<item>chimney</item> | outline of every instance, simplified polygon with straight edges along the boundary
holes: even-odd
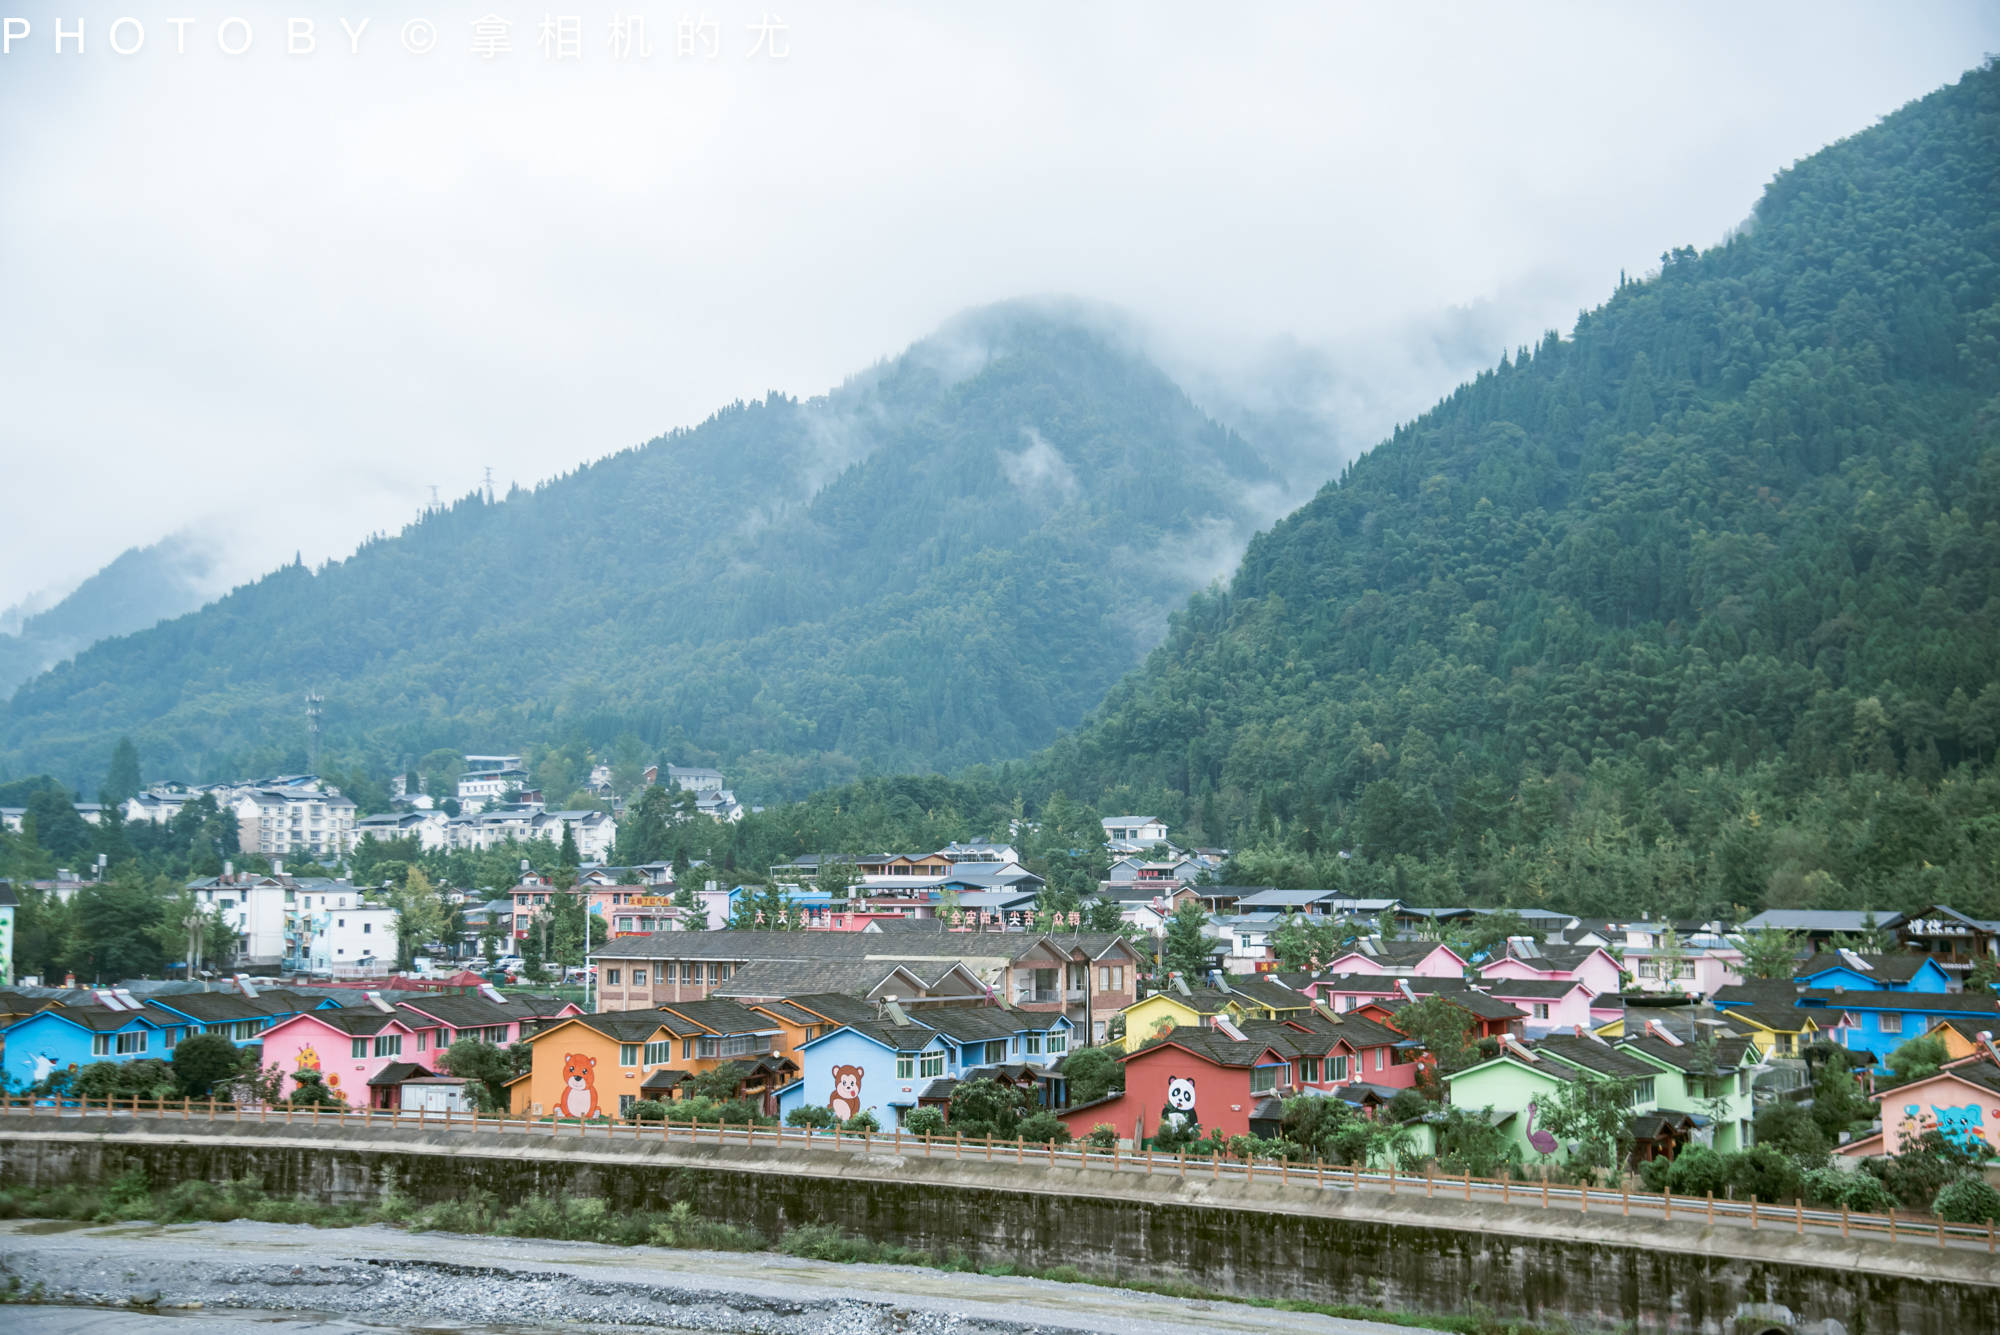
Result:
[[[364,997],[372,1008],[386,1014],[395,1014],[395,1007],[387,1002],[380,991],[373,990],[364,991]]]

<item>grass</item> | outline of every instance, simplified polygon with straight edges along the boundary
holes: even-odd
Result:
[[[1487,1314],[1397,1313],[1362,1305],[1238,1297],[1178,1281],[1089,1274],[1067,1264],[1034,1271],[1006,1263],[980,1265],[960,1250],[943,1255],[854,1235],[827,1224],[800,1224],[772,1240],[751,1227],[701,1217],[683,1200],[664,1210],[613,1211],[603,1199],[537,1196],[504,1205],[491,1193],[475,1188],[450,1201],[421,1205],[393,1189],[374,1205],[329,1205],[298,1197],[271,1196],[252,1178],[224,1182],[184,1181],[158,1191],[136,1170],[99,1186],[65,1185],[0,1191],[0,1219],[39,1218],[102,1224],[147,1221],[160,1223],[254,1221],[333,1228],[378,1224],[413,1230],[539,1238],[606,1244],[746,1252],[775,1250],[804,1259],[850,1264],[889,1264],[1132,1290],[1167,1297],[1229,1303],[1471,1335],[1548,1335],[1567,1328],[1501,1320]],[[32,1300],[14,1279],[0,1294],[0,1303]]]

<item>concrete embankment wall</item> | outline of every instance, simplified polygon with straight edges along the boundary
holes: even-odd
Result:
[[[1849,1331],[1944,1335],[2000,1330],[2000,1262],[1982,1252],[1721,1226],[1423,1198],[1422,1189],[1392,1198],[1271,1182],[1125,1173],[879,1153],[739,1146],[374,1128],[309,1132],[268,1125],[14,1115],[0,1125],[0,1186],[107,1181],[137,1167],[158,1187],[185,1180],[257,1179],[267,1191],[335,1202],[372,1200],[393,1189],[423,1203],[457,1198],[475,1186],[509,1202],[533,1195],[603,1197],[615,1208],[661,1208],[683,1199],[704,1216],[753,1225],[771,1235],[805,1223],[827,1223],[871,1238],[1033,1270],[1067,1264],[1093,1276],[1182,1281],[1237,1296],[1368,1304],[1396,1311],[1488,1310],[1503,1316],[1567,1320],[1579,1326],[1737,1335],[1744,1304],[1782,1304],[1804,1322],[1836,1318]]]

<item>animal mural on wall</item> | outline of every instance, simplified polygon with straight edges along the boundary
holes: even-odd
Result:
[[[1532,1099],[1528,1104],[1526,1110],[1527,1115],[1526,1138],[1535,1151],[1543,1155],[1550,1155],[1556,1152],[1558,1145],[1556,1138],[1548,1131],[1535,1129],[1535,1121],[1539,1112],[1538,1101]]]
[[[1963,1106],[1935,1105],[1925,1108],[1915,1104],[1904,1104],[1904,1115],[1899,1128],[1904,1143],[1914,1139],[1933,1129],[1939,1130],[1948,1141],[1962,1149],[1992,1154],[1995,1148],[1987,1135],[1984,1123],[1984,1109],[1980,1104],[1971,1103]]]
[[[565,1054],[563,1068],[563,1089],[557,1105],[557,1114],[582,1119],[594,1118],[602,1115],[594,1080],[595,1057],[583,1054]]]
[[[1169,1078],[1166,1091],[1166,1103],[1162,1110],[1159,1125],[1163,1128],[1170,1127],[1178,1131],[1191,1129],[1199,1125],[1197,1110],[1197,1091],[1194,1081],[1188,1077],[1174,1076]]]
[[[315,1049],[309,1044],[299,1049],[295,1061],[295,1071],[318,1071],[322,1069],[321,1060]]]
[[[865,1071],[863,1067],[856,1065],[834,1065],[831,1069],[833,1081],[833,1091],[828,1100],[828,1107],[838,1121],[849,1121],[863,1110],[860,1102],[861,1084]]]

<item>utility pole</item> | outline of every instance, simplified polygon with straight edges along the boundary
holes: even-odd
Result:
[[[484,468],[484,488],[487,504],[491,505],[495,503],[493,480],[493,471],[490,465]]]
[[[308,758],[307,773],[317,774],[318,758],[322,696],[313,692],[308,692],[305,696],[308,742]]]

